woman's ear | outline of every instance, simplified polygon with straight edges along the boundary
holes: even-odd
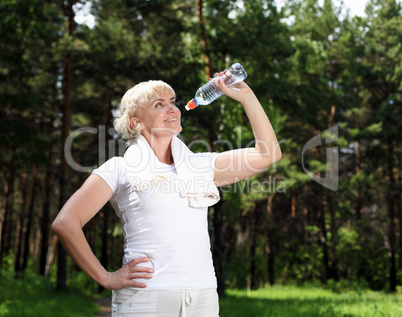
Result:
[[[137,118],[135,117],[131,117],[130,120],[130,124],[133,129],[137,129],[140,125],[140,124]]]

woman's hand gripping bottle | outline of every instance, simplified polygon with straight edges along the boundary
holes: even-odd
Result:
[[[186,106],[185,105],[186,110],[194,109],[200,105],[207,105],[211,103],[218,98],[224,94],[220,89],[217,81],[222,78],[227,87],[244,80],[248,76],[241,64],[235,62],[223,75],[215,77],[206,84],[199,88],[196,93],[194,98],[188,102]]]

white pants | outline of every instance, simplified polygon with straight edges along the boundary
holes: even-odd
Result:
[[[169,317],[219,317],[219,306],[218,295],[216,289],[188,290],[141,290],[130,288],[124,288],[119,290],[113,291],[112,306],[112,317],[148,317],[152,316]]]

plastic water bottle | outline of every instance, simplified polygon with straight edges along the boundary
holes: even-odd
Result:
[[[226,86],[230,86],[236,83],[243,81],[247,76],[247,74],[241,64],[235,63],[221,76],[215,77],[206,84],[199,88],[196,93],[194,98],[188,102],[184,109],[189,110],[194,109],[200,105],[207,105],[211,103],[218,98],[224,94],[218,86],[218,81],[221,77]]]

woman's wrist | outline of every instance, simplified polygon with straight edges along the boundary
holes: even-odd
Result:
[[[111,272],[109,272],[105,270],[105,271],[100,280],[98,283],[100,285],[104,288],[108,290],[112,290],[111,281]]]
[[[259,104],[259,102],[253,91],[250,88],[250,91],[244,94],[243,99],[241,102],[241,104],[244,106],[242,107],[246,107],[255,103]]]
[[[93,279],[95,281],[104,288],[109,289],[110,279],[110,275],[109,277],[110,272],[109,272],[101,266],[100,270],[97,272],[93,272],[92,277],[91,274],[89,274]]]

